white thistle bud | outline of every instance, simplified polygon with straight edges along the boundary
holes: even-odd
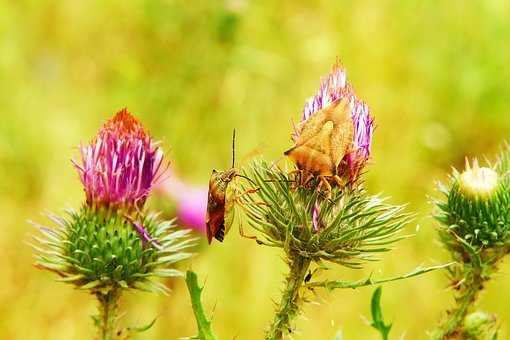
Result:
[[[490,168],[486,167],[480,167],[477,159],[473,159],[473,165],[471,166],[468,159],[466,159],[466,168],[460,176],[460,188],[463,193],[469,196],[486,198],[492,195],[493,192],[497,189],[498,183],[498,176],[497,172]]]

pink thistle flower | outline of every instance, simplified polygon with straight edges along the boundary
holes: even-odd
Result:
[[[345,155],[340,164],[337,171],[339,176],[349,178],[352,182],[357,178],[370,156],[371,150],[371,145],[374,128],[374,119],[370,115],[370,111],[368,107],[365,103],[355,99],[352,112],[352,117],[354,129],[352,149]]]
[[[205,218],[207,207],[208,192],[207,187],[195,186],[189,184],[182,180],[172,172],[172,176],[170,176],[164,181],[160,182],[157,186],[158,191],[175,202],[177,206],[177,215],[180,223],[205,235],[206,233],[206,223]]]
[[[292,137],[295,142],[300,134],[304,123],[314,114],[323,109],[346,98],[350,105],[353,128],[353,139],[350,147],[343,157],[337,169],[337,174],[348,179],[352,182],[357,178],[361,170],[369,158],[371,150],[371,145],[374,128],[374,121],[370,114],[369,107],[362,101],[357,98],[351,86],[347,81],[346,71],[338,60],[333,66],[331,72],[325,77],[321,79],[321,84],[317,94],[306,101],[303,111],[300,124],[297,127]]]
[[[309,98],[306,102],[303,111],[302,118],[302,122],[307,120],[316,112],[345,97],[353,97],[352,90],[347,82],[346,72],[341,66],[338,60],[333,66],[331,73],[327,76],[321,79],[321,84],[318,93],[314,96]]]
[[[93,207],[109,207],[130,209],[141,209],[154,184],[160,177],[164,171],[162,166],[163,152],[147,133],[137,119],[130,114],[127,109],[123,109],[111,119],[105,123],[91,143],[80,147],[82,164],[72,161],[78,172],[85,191],[87,204]]]

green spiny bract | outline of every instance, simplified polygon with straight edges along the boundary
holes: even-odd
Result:
[[[391,250],[391,244],[402,238],[399,233],[413,216],[403,212],[403,207],[388,205],[379,196],[371,196],[359,185],[352,188],[334,188],[330,198],[326,198],[312,185],[306,187],[297,185],[290,175],[276,167],[271,167],[263,161],[256,161],[246,175],[253,179],[259,189],[257,195],[246,195],[245,203],[249,224],[264,235],[265,240],[260,243],[283,248],[287,255],[295,254],[316,262],[328,261],[359,269],[364,261],[376,259],[374,254]],[[313,211],[318,201],[318,218],[320,229],[315,228],[313,220]]]
[[[147,242],[139,235],[131,219],[117,212],[98,211],[84,206],[80,211],[68,210],[65,217],[50,215],[51,220],[56,224],[55,228],[40,227],[43,237],[35,237],[40,245],[36,245],[36,266],[56,272],[61,277],[60,281],[69,282],[82,289],[88,289],[93,292],[121,288],[132,288],[151,291],[167,292],[167,288],[151,278],[162,277],[183,276],[179,270],[166,268],[171,264],[190,257],[191,253],[181,252],[193,244],[193,239],[188,238],[188,230],[176,230],[170,221],[159,221],[154,214],[140,219],[141,224],[152,239]]]
[[[475,160],[473,170],[467,163],[467,169],[461,174],[455,170],[450,177],[450,182],[448,186],[439,184],[439,190],[444,196],[444,200],[438,200],[434,202],[438,208],[435,218],[439,221],[438,232],[441,241],[454,260],[464,265],[464,269],[452,267],[449,269],[455,283],[474,270],[482,280],[488,279],[494,270],[496,265],[510,250],[510,180],[508,172],[507,152],[503,152],[494,168],[479,168]],[[491,179],[492,187],[488,192],[485,186],[483,192],[479,194],[472,188],[466,191],[465,174],[483,171],[489,172],[495,177]],[[477,179],[482,181],[486,180],[483,176]]]
[[[461,245],[460,240],[467,243],[472,247],[476,249],[504,246],[510,243],[510,193],[508,183],[504,178],[499,180],[497,186],[494,191],[490,196],[474,196],[466,193],[462,190],[460,182],[460,176],[458,172],[454,172],[452,176],[450,186],[446,187],[441,184],[439,188],[447,200],[435,202],[441,211],[436,217],[441,223],[439,231],[441,238],[448,248],[455,250]]]

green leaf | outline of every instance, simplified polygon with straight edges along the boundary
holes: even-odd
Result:
[[[212,330],[210,320],[206,317],[201,301],[201,293],[203,288],[199,287],[196,273],[188,270],[186,273],[186,282],[188,289],[191,298],[192,306],[196,320],[198,329],[198,334],[197,338],[201,340],[217,340]]]
[[[435,266],[425,267],[420,266],[405,274],[398,276],[391,277],[387,278],[377,279],[373,279],[371,274],[368,278],[355,281],[344,281],[340,280],[330,281],[327,280],[323,281],[316,281],[305,284],[307,285],[305,286],[311,288],[316,287],[323,287],[330,290],[341,288],[351,288],[353,289],[361,287],[373,285],[405,279],[424,274],[434,270],[447,268],[453,264],[453,263],[449,263]]]
[[[151,322],[146,325],[138,327],[128,327],[127,329],[130,334],[139,333],[145,332],[146,331],[150,329],[155,323],[157,319],[158,318],[154,318]]]
[[[382,288],[380,285],[374,292],[372,296],[371,303],[371,312],[373,320],[371,324],[372,327],[379,331],[383,340],[387,340],[390,331],[393,324],[385,324],[383,318],[380,302],[382,292]]]

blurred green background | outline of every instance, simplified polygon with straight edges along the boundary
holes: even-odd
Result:
[[[398,248],[361,272],[337,268],[331,274],[345,279],[358,278],[373,271],[378,276],[405,272],[420,263],[435,264],[449,260],[436,241],[427,195],[434,195],[434,180],[444,180],[451,165],[461,168],[464,156],[494,155],[510,130],[510,3],[506,1],[314,1],[140,1],[0,1],[0,269],[0,339],[86,339],[94,336],[90,317],[96,306],[91,296],[54,281],[52,275],[32,268],[32,252],[26,244],[34,230],[26,220],[47,221],[41,213],[81,205],[83,193],[69,159],[77,155],[76,144],[91,139],[99,126],[120,108],[129,107],[163,144],[176,170],[191,183],[206,185],[211,168],[227,168],[230,163],[231,129],[237,128],[239,156],[259,149],[267,159],[277,159],[290,144],[291,120],[298,121],[304,100],[315,93],[321,76],[327,73],[338,55],[342,60],[357,94],[369,104],[377,122],[373,158],[367,175],[368,189],[374,193],[384,191],[394,203],[410,202],[409,209],[420,213],[415,223],[406,229],[411,233],[420,225],[416,237],[399,243]],[[220,339],[260,339],[273,311],[272,300],[278,298],[285,267],[278,251],[259,247],[233,232],[222,245],[208,247],[203,241],[190,265],[206,283],[205,296],[207,310],[214,311],[214,326]],[[436,273],[384,286],[383,302],[386,318],[394,322],[393,336],[422,340],[452,302],[443,273]],[[362,319],[369,316],[370,287],[318,295],[317,304],[307,305],[295,339],[331,339],[339,329],[347,339],[378,339],[377,335]],[[171,339],[196,334],[191,308],[183,280],[168,281],[174,292],[169,297],[130,292],[123,297],[124,323],[143,323],[159,315],[156,325],[139,339]],[[502,339],[510,338],[510,268],[508,260],[482,297],[480,308],[498,314],[503,321]],[[170,206],[156,198],[152,206]]]

